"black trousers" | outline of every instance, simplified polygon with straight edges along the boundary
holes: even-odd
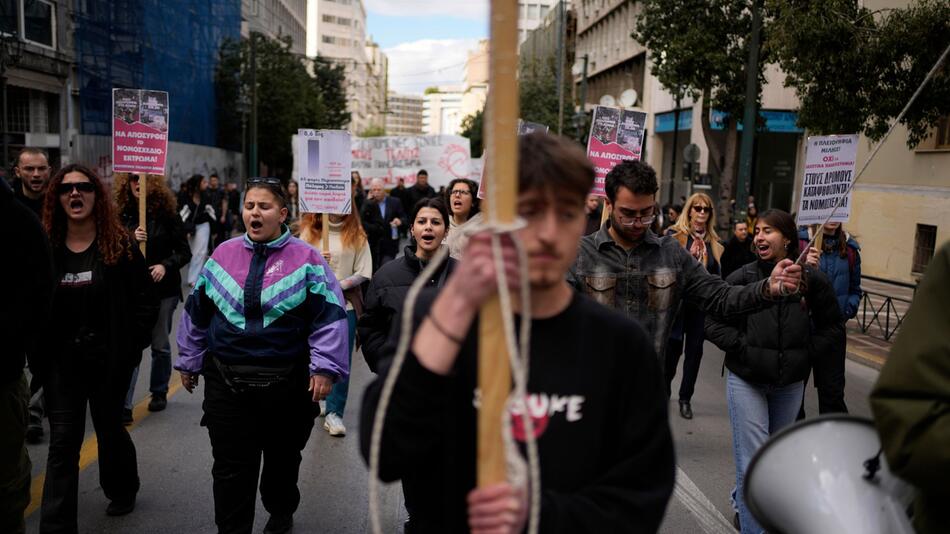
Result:
[[[838,413],[849,413],[844,398],[845,382],[846,339],[844,335],[842,341],[837,344],[833,353],[816,356],[812,364],[815,387],[817,390],[819,414]],[[802,404],[797,420],[805,419],[804,396]],[[805,385],[806,389],[808,380],[806,376]]]
[[[679,339],[672,338],[668,340],[665,358],[665,374],[668,397],[671,397],[672,384],[681,355],[684,351],[684,340],[685,342],[685,356],[683,364],[683,375],[679,390],[679,400],[689,402],[693,395],[702,359],[705,336],[704,331],[704,312],[688,306],[684,306],[683,312],[683,336]]]
[[[216,369],[206,369],[202,424],[208,428],[214,461],[212,466],[215,519],[220,534],[243,534],[252,532],[259,473],[261,498],[265,509],[272,515],[294,514],[301,497],[297,485],[301,455],[313,427],[316,408],[308,391],[309,377],[305,369],[295,375],[290,383],[274,387],[266,392],[233,393]]]
[[[122,421],[122,412],[132,369],[103,354],[97,358],[67,351],[53,362],[45,388],[47,414],[50,426],[50,444],[43,493],[40,527],[40,533],[77,533],[77,509],[80,449],[84,438],[87,400],[97,439],[100,484],[108,500],[125,500],[134,498],[139,488],[135,447]]]

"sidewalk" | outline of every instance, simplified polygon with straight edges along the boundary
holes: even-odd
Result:
[[[867,305],[867,317],[870,324],[868,334],[862,333],[858,320],[861,316],[865,303],[861,304],[856,318],[849,320],[846,325],[847,331],[847,357],[853,360],[879,370],[886,360],[895,337],[891,337],[890,341],[884,341],[884,330],[889,321],[892,327],[905,317],[910,303],[903,302],[913,300],[914,290],[907,288],[865,279],[862,283],[862,288],[869,293],[869,301]],[[893,309],[885,313],[883,309],[885,299],[882,295],[904,300],[892,300]],[[882,310],[876,321],[872,321],[873,311],[878,309]]]

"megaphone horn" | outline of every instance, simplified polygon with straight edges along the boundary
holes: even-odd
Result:
[[[745,481],[745,502],[754,516],[768,532],[794,534],[910,534],[914,532],[905,511],[913,498],[913,488],[890,472],[881,450],[880,442],[870,419],[840,414],[833,414],[802,421],[777,433],[759,449],[748,466]]]

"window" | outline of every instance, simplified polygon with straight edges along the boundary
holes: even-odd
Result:
[[[935,249],[936,241],[937,227],[931,225],[917,224],[912,269],[912,274],[923,274],[927,266],[933,257]]]
[[[322,21],[328,23],[335,23],[336,21],[336,17],[332,15],[324,15],[326,14],[322,15]]]
[[[19,33],[18,29],[19,25],[17,7],[19,0],[0,0],[0,32],[8,34],[17,34]]]
[[[53,4],[45,0],[23,0],[23,32],[24,40],[47,47],[54,47],[55,21]]]
[[[938,120],[935,133],[935,148],[950,148],[950,115],[945,115]]]

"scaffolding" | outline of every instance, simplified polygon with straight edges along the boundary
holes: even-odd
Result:
[[[168,91],[170,101],[170,141],[210,146],[216,146],[216,104],[214,78],[220,46],[225,39],[240,39],[241,0],[205,0],[198,2],[187,0],[77,0],[75,14],[76,28],[74,34],[80,98],[81,134],[110,136],[112,132],[112,88],[140,88]]]

